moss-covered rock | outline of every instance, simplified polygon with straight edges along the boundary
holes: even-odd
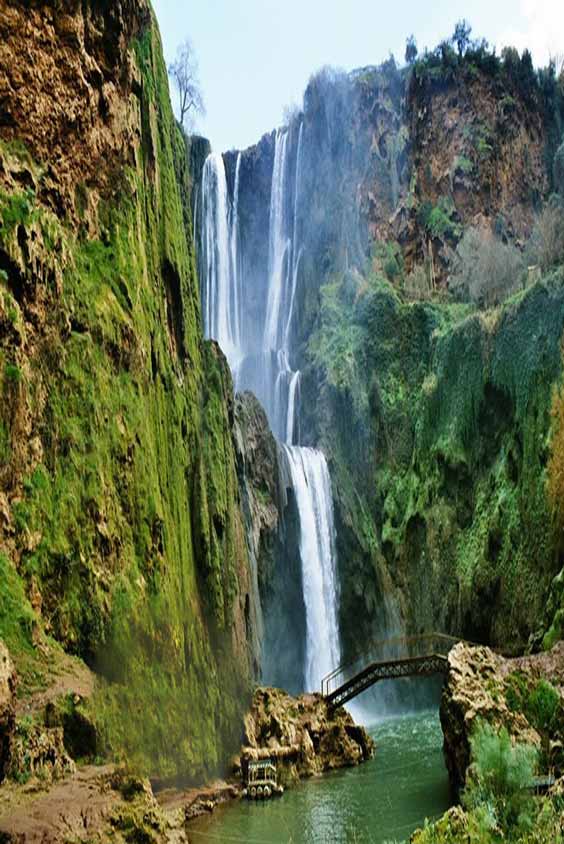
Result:
[[[251,707],[245,718],[244,745],[241,750],[241,763],[244,777],[250,760],[271,758],[277,761],[279,782],[283,785],[293,784],[301,778],[308,777],[339,768],[357,765],[371,758],[374,753],[374,742],[363,727],[355,724],[350,714],[343,708],[332,709],[321,695],[301,695],[295,699],[280,689],[261,687],[255,691]]]
[[[32,691],[35,674],[48,669],[49,636],[88,662],[104,678],[93,706],[106,748],[156,776],[200,778],[219,767],[237,744],[240,719],[248,699],[253,668],[245,612],[251,582],[233,441],[232,384],[220,350],[202,341],[198,285],[191,237],[190,182],[185,138],[174,120],[158,29],[146,0],[124,0],[105,8],[98,4],[48,3],[35,10],[10,2],[2,22],[2,53],[19,54],[25,41],[29,62],[1,61],[18,79],[10,99],[11,121],[0,145],[0,497],[0,628],[22,673],[22,691]],[[33,109],[26,95],[35,90]]]
[[[558,540],[546,487],[552,392],[561,375],[561,339],[564,322],[564,284],[558,272],[516,296],[499,309],[481,315],[455,304],[427,303],[406,304],[379,278],[342,277],[323,290],[318,327],[308,343],[308,361],[302,389],[306,428],[315,431],[329,457],[335,492],[341,591],[341,626],[346,652],[362,651],[366,641],[403,620],[412,631],[438,628],[517,651],[540,627],[551,582],[558,569]],[[307,396],[317,395],[314,414]]]

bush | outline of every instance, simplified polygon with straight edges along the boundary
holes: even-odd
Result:
[[[528,790],[533,780],[537,763],[537,752],[535,748],[524,744],[513,744],[510,736],[504,727],[498,731],[486,723],[478,723],[471,740],[471,746],[473,762],[469,770],[468,783],[463,796],[463,803],[470,810],[479,809],[487,814],[491,826],[499,826],[504,832],[517,829],[525,829],[531,826],[533,810],[533,800]]]
[[[428,201],[423,202],[418,213],[418,219],[420,224],[433,238],[442,239],[448,238],[455,239],[459,237],[461,233],[461,229],[460,224],[455,221],[456,209],[452,200],[450,197],[442,197],[437,206],[434,206]]]
[[[422,265],[416,265],[410,273],[405,278],[403,290],[407,299],[416,301],[430,298],[431,294],[431,286],[428,269]]]
[[[470,228],[465,233],[457,248],[453,260],[453,271],[449,279],[449,289],[460,299],[477,303],[480,307],[489,307],[500,303],[522,286],[523,260],[519,251],[514,247],[499,240],[490,232],[476,228]]]
[[[556,152],[554,159],[553,170],[555,188],[560,195],[560,196],[564,198],[564,140]]]
[[[535,225],[529,246],[530,261],[539,265],[543,271],[547,271],[554,267],[564,263],[564,209],[561,203],[554,201],[547,204],[539,216]]]

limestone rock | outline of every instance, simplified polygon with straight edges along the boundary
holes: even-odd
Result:
[[[12,740],[15,726],[15,695],[17,679],[15,670],[8,651],[4,644],[0,639],[0,782],[4,779],[7,769],[10,757]]]
[[[374,752],[374,742],[363,727],[356,725],[345,708],[330,709],[322,696],[305,694],[295,698],[278,689],[262,687],[256,690],[251,708],[245,720],[245,745],[241,751],[242,770],[245,774],[249,760],[273,758],[277,761],[282,784],[286,785],[300,778],[316,775],[328,770],[357,765],[371,758]]]
[[[480,719],[507,729],[511,736],[518,742],[540,747],[544,738],[523,712],[508,705],[508,691],[511,684],[511,676],[518,671],[524,683],[533,686],[540,679],[545,678],[553,683],[561,684],[564,676],[564,645],[558,645],[550,653],[512,659],[505,659],[486,647],[474,647],[461,643],[453,648],[449,655],[449,675],[443,691],[440,714],[444,737],[444,754],[453,792],[458,795],[464,786],[468,767],[470,763],[470,737],[476,720]]]
[[[12,742],[10,766],[9,771],[10,776],[18,779],[34,777],[40,777],[43,784],[58,781],[75,772],[76,768],[75,764],[66,751],[64,743],[64,730],[60,728],[46,728],[41,724],[29,724],[23,721],[17,723]]]

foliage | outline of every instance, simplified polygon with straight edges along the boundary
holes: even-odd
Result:
[[[456,220],[456,209],[452,200],[450,197],[442,197],[437,206],[433,206],[429,201],[422,202],[418,214],[419,223],[432,237],[442,239],[446,238],[451,239],[457,239],[462,232],[461,226]]]
[[[377,241],[373,248],[373,259],[375,270],[381,273],[392,283],[396,283],[403,279],[404,272],[403,253],[399,244],[392,242],[387,242]]]
[[[29,651],[32,646],[32,633],[35,616],[27,599],[23,582],[12,564],[4,554],[0,554],[0,637],[15,656],[24,651]]]
[[[408,37],[406,41],[405,56],[405,61],[407,65],[412,65],[416,59],[418,54],[418,50],[416,40],[413,34]]]
[[[521,744],[514,744],[505,727],[498,729],[484,722],[476,725],[471,738],[472,763],[469,770],[467,784],[463,797],[463,803],[469,809],[487,808],[491,831],[497,827],[506,833],[515,829],[527,829],[531,827],[533,811],[528,788],[532,783],[537,763],[537,750],[533,747]]]
[[[564,529],[564,387],[560,386],[553,389],[551,413],[552,423],[552,432],[550,444],[550,453],[547,470],[547,491],[555,516],[557,524],[560,529]]]
[[[471,43],[470,35],[471,37],[472,28],[468,22],[464,19],[456,23],[454,32],[452,38],[452,42],[457,48],[459,58],[462,58],[467,51]]]
[[[522,286],[523,261],[519,251],[514,247],[503,243],[489,232],[476,228],[470,228],[464,234],[457,248],[452,263],[453,269],[449,281],[449,288],[459,299],[472,301],[482,307],[489,307],[500,303]]]
[[[431,286],[429,276],[428,268],[420,264],[415,266],[409,274],[405,276],[403,288],[404,293],[407,299],[414,301],[428,299],[431,295]]]
[[[553,173],[555,188],[564,199],[564,140],[558,148],[555,154],[553,168]]]
[[[524,675],[518,672],[514,672],[507,678],[507,685],[506,698],[508,706],[511,710],[523,712],[531,725],[543,736],[547,739],[555,734],[562,713],[562,706],[559,693],[551,683],[543,679],[538,680],[535,684],[531,686]]]
[[[5,377],[7,380],[17,384],[21,381],[22,375],[21,371],[18,366],[12,363],[6,363],[4,373]]]
[[[454,160],[451,173],[452,172],[453,174],[459,171],[465,175],[471,175],[474,169],[474,165],[472,161],[465,156],[461,155]]]
[[[530,260],[540,266],[544,272],[564,263],[564,202],[552,201],[545,205],[536,221],[528,248],[530,253]]]
[[[185,126],[192,125],[196,114],[205,115],[205,107],[199,79],[198,64],[193,45],[189,39],[185,39],[183,43],[178,47],[176,59],[169,67],[169,74],[175,83],[179,97],[179,105],[180,125]]]

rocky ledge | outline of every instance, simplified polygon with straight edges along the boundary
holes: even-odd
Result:
[[[249,761],[266,758],[276,759],[281,784],[285,786],[302,778],[314,776],[330,770],[357,765],[371,758],[374,753],[374,742],[363,727],[356,725],[349,713],[343,708],[331,709],[320,694],[304,694],[298,697],[293,697],[278,689],[261,687],[256,689],[250,710],[245,719],[244,745],[241,750],[241,765],[243,777]]]
[[[564,760],[562,740],[564,736],[564,642],[560,642],[549,652],[525,657],[506,659],[485,647],[473,647],[460,643],[452,649],[449,655],[449,672],[442,696],[440,716],[443,730],[445,759],[454,795],[459,796],[466,782],[466,773],[471,761],[470,740],[474,727],[478,721],[486,721],[493,725],[506,728],[514,741],[534,746],[541,751],[546,767],[558,774],[563,772]]]

